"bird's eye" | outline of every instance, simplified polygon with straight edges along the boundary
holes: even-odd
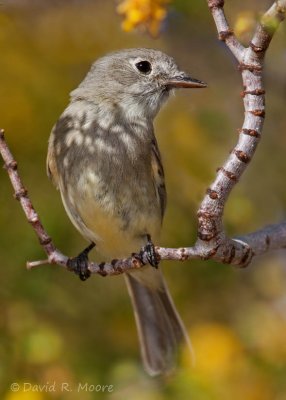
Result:
[[[140,61],[134,65],[136,66],[136,67],[141,73],[148,74],[150,73],[152,69],[151,65],[149,61]]]

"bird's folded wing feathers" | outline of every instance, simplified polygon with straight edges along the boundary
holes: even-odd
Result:
[[[53,128],[49,141],[48,151],[47,158],[46,166],[47,170],[47,174],[48,176],[56,187],[58,188],[59,184],[59,178],[57,169],[55,156],[54,152],[55,150],[53,142],[54,138],[54,132],[55,128]]]
[[[163,165],[162,167],[161,157],[157,143],[155,136],[152,142],[151,153],[151,167],[153,179],[154,186],[157,198],[160,204],[161,210],[161,216],[163,220],[163,218],[166,207],[167,196],[166,191],[165,183]]]

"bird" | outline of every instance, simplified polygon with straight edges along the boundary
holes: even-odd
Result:
[[[139,269],[130,270],[124,275],[134,312],[143,363],[146,372],[152,376],[172,374],[178,364],[178,350],[183,342],[191,346],[186,329],[176,309],[157,260],[154,245],[159,243],[160,233],[166,206],[166,191],[163,167],[157,141],[154,133],[153,120],[172,92],[178,88],[203,88],[207,86],[204,82],[194,78],[179,68],[173,58],[159,50],[145,48],[121,49],[108,54],[96,60],[79,86],[70,93],[70,102],[53,127],[49,139],[47,159],[47,172],[55,186],[59,189],[64,207],[71,221],[84,238],[91,244],[77,256],[69,260],[69,266],[82,280],[86,280],[90,274],[87,265],[89,251],[95,246],[98,253],[107,259],[117,259],[127,257],[143,248],[147,250],[148,264]]]

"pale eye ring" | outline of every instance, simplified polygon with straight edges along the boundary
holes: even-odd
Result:
[[[135,65],[138,70],[142,73],[146,75],[151,73],[152,69],[151,63],[150,62],[146,60],[144,60],[137,62]]]

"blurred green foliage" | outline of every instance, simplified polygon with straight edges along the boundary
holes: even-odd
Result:
[[[0,396],[6,400],[82,399],[141,400],[183,399],[206,400],[242,399],[249,400],[286,399],[286,348],[285,335],[286,269],[285,252],[259,258],[245,271],[209,262],[161,263],[172,293],[192,338],[197,360],[195,367],[191,366],[183,349],[181,367],[176,375],[163,381],[149,378],[142,370],[133,316],[122,277],[104,279],[95,276],[85,283],[56,266],[44,266],[29,273],[25,268],[26,260],[41,259],[44,255],[18,204],[13,200],[11,187],[5,171],[0,171],[0,223],[1,227],[0,254],[1,303],[0,324]],[[236,130],[242,122],[241,83],[233,58],[223,44],[217,41],[215,28],[204,1],[174,0],[160,39],[155,40],[135,32],[123,33],[112,1],[14,1],[0,5],[0,43],[1,47],[0,82],[0,124],[6,131],[6,138],[20,166],[20,173],[45,226],[59,248],[68,255],[76,255],[86,244],[67,219],[58,194],[46,177],[45,164],[47,141],[51,128],[68,102],[68,93],[78,85],[95,58],[114,49],[141,46],[159,48],[174,56],[182,67],[209,84],[208,90],[195,92],[181,91],[169,102],[156,121],[156,130],[165,166],[169,197],[161,244],[168,246],[189,245],[194,242],[196,233],[196,210],[214,174],[236,141]],[[267,56],[265,76],[267,95],[267,115],[263,139],[253,162],[230,198],[225,211],[225,224],[229,234],[241,234],[284,218],[286,198],[285,177],[286,126],[285,111],[286,89],[286,25],[279,28]],[[270,2],[228,0],[226,10],[232,25],[238,27],[243,40],[249,40],[251,23]],[[56,391],[10,391],[11,382],[18,382],[22,390],[25,382],[37,385],[57,383]],[[114,392],[77,391],[78,383],[92,385],[114,385]],[[60,385],[65,382],[71,386],[72,392],[60,390]]]

